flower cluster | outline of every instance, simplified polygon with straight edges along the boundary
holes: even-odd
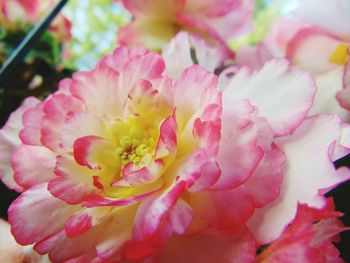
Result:
[[[274,45],[280,51],[288,44],[263,42],[258,47],[239,51],[233,65],[228,64],[232,58],[223,42],[249,25],[251,18],[240,10],[253,10],[252,1],[148,1],[124,0],[123,4],[134,14],[134,21],[119,32],[122,44],[143,44],[152,48],[161,48],[161,55],[141,47],[122,46],[100,60],[91,71],[77,72],[72,77],[61,81],[59,89],[42,101],[32,97],[26,99],[0,131],[0,178],[8,187],[21,193],[8,210],[11,232],[17,243],[9,237],[7,260],[28,258],[34,262],[46,261],[72,263],[85,262],[132,262],[191,263],[214,262],[246,263],[257,262],[342,262],[338,251],[332,243],[340,232],[347,229],[339,219],[341,213],[335,211],[333,201],[324,196],[327,192],[350,178],[350,171],[344,167],[335,170],[332,162],[350,152],[349,125],[334,113],[315,110],[315,101],[324,95],[320,87],[324,79],[311,69],[300,66],[300,60],[271,53]],[[343,70],[348,60],[342,52],[345,44],[337,42],[330,54],[329,63],[341,62]],[[292,44],[294,54],[300,54],[296,42],[286,37]],[[173,37],[165,44],[153,41]],[[309,5],[298,7],[305,12],[312,9]],[[322,67],[316,62],[306,59],[312,65]],[[332,0],[322,0],[331,6]],[[4,225],[4,233],[8,233],[8,226]],[[339,97],[347,92],[346,86]]]
[[[47,0],[43,1],[35,0],[0,0],[0,15],[1,27],[5,30],[13,31],[18,29],[27,25],[32,25],[38,22],[47,14],[57,1],[55,0]],[[70,28],[71,27],[70,22],[65,16],[59,15],[54,21],[50,27],[50,31],[61,41],[69,39],[71,37]]]

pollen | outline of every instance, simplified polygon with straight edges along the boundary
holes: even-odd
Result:
[[[119,156],[121,161],[121,165],[123,166],[128,163],[131,162],[138,166],[147,162],[153,157],[155,150],[155,145],[156,145],[154,137],[153,138],[154,133],[152,130],[144,131],[140,129],[136,129],[134,127],[129,130],[129,134],[122,136],[117,144],[118,145],[115,151]]]
[[[349,58],[349,48],[348,44],[344,43],[340,43],[342,44],[339,44],[331,55],[330,54],[329,61],[332,63],[340,65],[345,65],[347,62]]]

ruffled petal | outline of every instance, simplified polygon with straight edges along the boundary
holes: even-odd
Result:
[[[64,149],[69,152],[73,152],[74,144],[77,139],[81,137],[88,136],[96,136],[108,139],[112,137],[103,119],[91,113],[85,112],[70,112],[65,119],[65,123],[61,131],[61,142],[60,146]]]
[[[11,157],[14,151],[20,146],[21,142],[18,136],[19,131],[23,128],[22,115],[29,109],[40,103],[40,101],[32,97],[26,99],[18,109],[10,115],[9,119],[0,131],[0,178],[5,185],[10,188],[20,192],[24,189],[14,181],[13,175],[13,171],[11,165]]]
[[[285,166],[286,162],[286,157],[282,150],[277,147],[278,146],[273,145],[270,151],[266,151],[263,158],[260,162],[257,168],[252,175],[241,187],[254,198],[255,207],[262,207],[273,201],[279,197],[283,179]]]
[[[25,192],[12,203],[8,211],[9,218],[9,222],[11,225],[11,230],[17,242],[22,245],[28,245],[39,241],[63,229],[66,219],[72,214],[79,211],[79,207],[68,205],[64,202],[52,196],[47,189],[47,184],[41,184],[33,187]]]
[[[253,123],[252,119],[255,109],[247,100],[229,100],[224,98],[220,144],[217,159],[221,172],[220,179],[211,187],[214,189],[228,189],[239,186],[241,184],[249,178],[263,156],[263,151],[257,144],[258,139],[254,123]]]
[[[61,87],[60,92],[53,95],[44,103],[43,110],[45,114],[42,119],[41,124],[41,143],[45,146],[54,151],[59,153],[61,150],[60,146],[61,142],[61,137],[62,129],[65,123],[65,120],[70,112],[80,112],[84,110],[84,106],[81,100],[72,96],[71,95],[69,90],[72,81],[64,80],[60,82]],[[63,93],[62,89],[66,89]]]
[[[96,171],[90,169],[84,166],[78,165],[72,158],[59,156],[57,159],[55,170],[56,178],[50,181],[48,185],[48,189],[52,195],[70,204],[77,204],[81,202],[84,195],[90,194],[98,190],[94,185],[93,176],[96,175]]]
[[[270,242],[277,238],[282,232],[285,227],[291,222],[295,215],[298,202],[307,204],[312,207],[320,208],[325,205],[325,198],[321,195],[350,178],[350,173],[345,167],[335,170],[332,161],[332,151],[334,148],[334,142],[339,138],[341,130],[340,119],[334,115],[318,115],[305,120],[297,130],[290,136],[282,138],[278,141],[278,146],[285,152],[287,159],[287,167],[279,198],[267,206],[256,211],[249,223],[250,228],[253,234],[259,243],[265,244]]]
[[[122,112],[120,108],[118,110],[118,105],[122,104],[121,97],[119,94],[120,92],[118,88],[119,74],[111,68],[100,65],[96,67],[93,71],[89,72],[81,72],[73,74],[73,81],[70,88],[72,95],[78,98],[84,102],[86,110],[99,116],[110,116],[115,117]]]
[[[321,210],[311,208],[305,205],[298,204],[298,208],[296,216],[293,221],[285,230],[282,235],[258,256],[257,262],[281,262],[282,259],[285,263],[299,262],[303,263],[312,262],[322,263],[327,262],[344,262],[339,256],[339,253],[332,243],[331,243],[338,234],[345,229],[338,218],[341,214],[333,211],[334,207],[332,208],[327,206]]]
[[[263,67],[260,71],[252,73],[246,68],[241,69],[232,79],[230,83],[224,88],[223,95],[224,100],[239,99],[249,99],[253,105],[256,105],[259,111],[259,115],[267,120],[276,136],[281,136],[291,134],[300,123],[306,116],[312,105],[316,89],[314,79],[307,73],[290,66],[288,62],[284,60],[272,60]]]
[[[21,145],[14,153],[12,156],[11,163],[14,170],[14,177],[17,183],[26,189],[39,184],[47,182],[56,177],[53,171],[56,163],[56,154],[46,148],[41,146],[37,146]]]

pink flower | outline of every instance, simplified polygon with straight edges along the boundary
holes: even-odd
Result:
[[[35,0],[0,0],[0,20],[2,24],[6,29],[15,30],[29,24],[30,25],[37,23],[53,8],[57,1],[55,0],[47,0],[43,1]],[[70,32],[71,26],[70,21],[66,17],[61,14],[59,14],[53,21],[49,28],[52,33],[61,41],[68,40],[72,37]]]
[[[240,63],[249,63],[253,61],[255,65],[260,66],[273,57],[283,57],[288,59],[293,65],[308,71],[315,75],[319,90],[316,95],[314,106],[310,112],[311,114],[326,113],[336,113],[345,120],[349,121],[350,97],[349,79],[350,71],[349,61],[350,31],[350,14],[346,10],[350,9],[349,1],[345,0],[312,0],[310,1],[301,1],[297,7],[292,13],[293,18],[278,18],[272,25],[263,42],[258,48],[256,52],[251,50],[243,49],[238,56]]]
[[[295,215],[298,203],[303,203],[316,208],[324,207],[326,201],[323,194],[340,183],[349,179],[349,171],[346,167],[336,171],[332,164],[339,146],[335,143],[344,133],[344,125],[338,117],[331,114],[317,115],[310,117],[306,117],[312,105],[315,88],[310,89],[314,84],[305,72],[289,67],[284,61],[274,60],[265,65],[260,71],[255,72],[246,68],[241,69],[233,78],[222,82],[224,86],[223,98],[229,100],[229,98],[248,98],[258,109],[259,115],[254,120],[258,128],[268,124],[272,134],[265,133],[260,142],[266,153],[272,143],[286,154],[287,164],[283,172],[283,180],[282,185],[278,185],[278,195],[272,202],[263,207],[256,210],[248,222],[249,229],[259,244],[269,243],[279,237],[283,230],[291,221]],[[342,142],[346,149],[344,154],[349,152],[348,143]],[[279,88],[275,83],[282,83]]]
[[[218,257],[225,262],[254,262],[256,238],[259,244],[276,239],[294,218],[298,202],[303,202],[313,207],[322,207],[325,203],[323,193],[349,178],[348,170],[335,171],[330,160],[341,125],[339,119],[332,115],[325,115],[305,119],[312,104],[315,91],[313,79],[306,73],[291,67],[284,61],[274,60],[257,73],[243,68],[232,78],[221,80],[219,90],[217,76],[197,65],[189,65],[174,82],[166,73],[164,61],[160,56],[142,49],[122,47],[100,61],[92,71],[75,73],[73,77],[62,81],[59,90],[42,102],[29,98],[11,117],[0,133],[3,150],[0,156],[4,161],[0,166],[2,181],[23,194],[11,204],[8,213],[13,235],[20,245],[34,244],[34,249],[41,254],[48,254],[53,262],[118,262],[152,260],[171,263],[173,250],[188,262],[203,262],[202,248],[206,249],[205,258],[214,263]],[[264,230],[256,226],[255,221],[270,218]],[[274,206],[282,207],[282,214],[276,216]],[[192,255],[187,244],[195,244]],[[300,149],[300,144],[307,147]],[[293,195],[296,188],[299,192]]]
[[[133,14],[133,21],[118,32],[118,37],[120,44],[135,45],[144,45],[151,49],[161,49],[164,43],[168,42],[175,34],[182,30],[197,33],[211,41],[215,40],[224,45],[229,38],[235,37],[251,28],[251,24],[253,13],[253,1],[249,0],[229,0],[221,1],[207,0],[203,1],[183,0],[175,0],[157,1],[123,0],[123,5]]]
[[[346,229],[338,218],[341,214],[334,211],[334,207],[331,201],[329,199],[327,206],[321,209],[315,209],[307,206],[299,204],[296,216],[292,223],[286,228],[281,236],[274,242],[267,247],[258,257],[257,262],[285,263],[294,262],[306,263],[309,262],[321,263],[336,262],[344,262],[339,256],[339,252],[332,243],[336,240],[338,233]]]
[[[1,0],[0,5],[1,15],[0,13],[1,20],[4,25],[11,25],[9,24],[23,21],[25,23],[35,23],[38,19],[39,12],[40,8],[39,5],[39,1],[23,0]]]

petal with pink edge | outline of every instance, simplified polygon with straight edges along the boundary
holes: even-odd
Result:
[[[220,143],[217,158],[218,163],[221,170],[221,174],[219,180],[210,188],[215,189],[230,189],[238,186],[249,178],[263,156],[263,151],[257,144],[257,133],[254,124],[251,119],[256,110],[247,100],[232,100],[224,99],[222,120],[221,135]]]
[[[35,107],[40,101],[33,97],[28,97],[16,111],[12,113],[6,123],[0,131],[0,178],[6,186],[19,192],[23,191],[23,188],[17,184],[14,180],[13,175],[13,171],[11,165],[11,157],[14,151],[20,146],[21,142],[19,138],[18,139],[18,134],[23,127],[22,117],[24,113],[30,108]]]
[[[316,89],[314,79],[309,74],[291,66],[286,60],[272,60],[266,64],[260,71],[252,72],[244,67],[236,74],[224,89],[223,94],[224,101],[234,99],[249,99],[253,105],[257,106],[260,116],[267,120],[276,136],[281,136],[291,134],[300,123],[306,116],[312,105]]]
[[[337,236],[339,232],[346,230],[342,225],[338,217],[342,215],[334,211],[333,208],[327,206],[321,210],[311,208],[306,205],[298,204],[297,213],[292,223],[288,226],[280,237],[258,256],[257,262],[281,262],[281,258],[285,262],[289,263],[296,262],[306,263],[309,262],[343,262],[339,256],[339,253],[332,243]]]
[[[110,165],[114,166],[118,165],[119,160],[115,152],[116,145],[109,141],[103,138],[96,136],[85,136],[77,139],[74,143],[74,149],[73,153],[75,161],[79,164],[85,166],[89,167],[91,169],[101,169],[103,165]]]
[[[273,21],[269,27],[268,31],[265,36],[263,43],[271,52],[275,57],[285,57],[288,43],[294,36],[297,33],[304,28],[310,27],[303,22],[289,17],[278,17]],[[288,30],[284,29],[288,28]]]
[[[133,239],[123,247],[123,254],[126,259],[141,259],[159,250],[164,243],[168,240],[173,233],[183,234],[189,226],[193,218],[192,208],[184,201],[177,198],[184,188],[184,184],[179,183],[161,195],[155,198],[147,200],[141,203],[136,215],[133,231]],[[138,254],[133,254],[132,252],[134,248],[138,248]]]
[[[338,45],[342,43],[342,41],[315,28],[304,28],[297,32],[294,36],[288,43],[286,51],[286,57],[290,60],[292,64],[305,70],[315,73],[320,73],[325,72],[339,66],[335,63],[331,62],[330,58],[332,54],[336,49]]]
[[[111,134],[102,118],[87,112],[72,112],[67,115],[65,122],[62,128],[61,135],[61,142],[60,146],[64,149],[68,151],[72,151],[73,153],[74,144],[77,139],[81,137],[88,136],[97,136],[108,139],[111,138]]]
[[[170,223],[168,218],[165,218],[168,213],[176,206],[179,196],[184,189],[185,186],[184,183],[179,183],[174,185],[168,189],[158,196],[144,200],[140,205],[138,209],[136,214],[133,232],[133,239],[136,241],[142,241],[150,239],[156,234],[159,229],[161,232],[161,226],[164,224]],[[179,202],[179,206],[184,206],[188,207],[187,212],[191,211],[188,205],[183,203],[184,202]]]
[[[98,64],[101,64],[102,66],[106,66],[111,68],[118,72],[122,72],[124,67],[129,61],[135,57],[144,55],[148,52],[145,48],[141,47],[134,47],[132,48],[124,46],[122,46],[114,50],[113,55],[108,55],[103,58]]]
[[[209,97],[208,101],[217,99],[216,98],[215,94],[211,99],[208,94],[219,93],[216,89],[217,81],[218,81],[216,76],[210,72],[197,65],[192,65],[184,71],[180,77],[176,82],[174,88],[174,101],[177,113],[182,115],[185,123],[193,113],[198,109],[201,104],[201,101]]]
[[[44,147],[40,146],[21,145],[14,153],[12,156],[11,162],[14,172],[14,177],[17,183],[23,187],[27,189],[38,184],[44,183],[49,181],[55,178],[54,170],[56,162],[56,154]]]
[[[168,181],[181,182],[185,183],[185,187],[187,191],[192,192],[199,192],[209,188],[212,185],[219,179],[220,175],[220,169],[218,165],[215,160],[211,159],[207,152],[203,149],[199,149],[191,154],[182,157],[176,160],[169,168],[164,175],[165,179]]]
[[[43,109],[44,103],[42,102],[43,103],[39,103],[33,107],[32,107],[24,112],[23,117],[23,129],[20,131],[19,136],[22,142],[29,145],[41,145],[41,131],[40,127],[42,119],[44,115]]]
[[[70,215],[82,209],[76,206],[68,205],[64,202],[52,196],[47,189],[47,184],[41,184],[33,187],[25,192],[12,203],[8,211],[9,218],[9,222],[12,228],[12,232],[17,242],[22,245],[28,245],[39,241],[51,235],[56,233],[62,229],[66,220],[68,219]],[[32,211],[29,214],[28,211]]]
[[[73,75],[73,81],[70,88],[72,95],[78,98],[84,102],[86,110],[99,116],[108,116],[117,117],[121,112],[121,106],[122,102],[120,96],[120,89],[118,89],[119,73],[110,68],[105,66],[100,65],[94,68],[91,72],[78,72]]]
[[[65,120],[69,112],[80,112],[84,110],[84,105],[79,99],[72,96],[68,93],[69,90],[64,94],[61,92],[53,95],[45,101],[44,105],[43,110],[45,114],[41,122],[41,143],[50,149],[56,152],[60,152],[60,148],[62,127],[64,126]],[[72,81],[63,81],[60,83],[67,83],[67,89],[69,89]]]
[[[260,207],[264,206],[279,197],[283,179],[284,172],[286,161],[286,157],[282,150],[277,147],[278,146],[273,145],[270,151],[266,151],[263,158],[260,162],[257,168],[252,175],[241,187],[254,198],[255,207]]]
[[[76,213],[69,217],[65,224],[64,228],[67,236],[69,238],[75,237],[83,234],[88,231],[92,228],[102,223],[111,216],[111,208],[99,207],[101,208],[91,208],[85,209]]]
[[[134,205],[129,207],[122,207],[117,211],[113,211],[114,220],[117,220],[118,224],[112,221],[102,230],[96,242],[96,250],[99,257],[106,260],[112,257],[112,255],[116,254],[127,241],[130,240],[132,233],[132,225],[129,223],[134,220],[134,217],[136,208]]]
[[[57,158],[55,170],[56,178],[50,181],[48,185],[48,189],[52,195],[70,204],[77,204],[81,202],[84,195],[90,194],[98,190],[94,185],[93,177],[96,173],[96,171],[83,166],[78,165],[72,158],[59,156]]]
[[[291,222],[295,215],[298,202],[305,203],[311,207],[322,208],[325,204],[325,199],[322,194],[350,178],[350,173],[345,167],[335,170],[332,161],[332,151],[334,148],[334,142],[339,138],[341,130],[341,120],[333,114],[312,116],[305,120],[297,130],[290,136],[279,139],[278,146],[285,152],[287,159],[287,166],[281,190],[280,197],[270,204],[256,211],[249,222],[249,226],[254,236],[260,244],[264,244],[268,243],[279,237],[285,227]]]
[[[293,12],[293,15],[299,19],[311,24],[315,25],[327,31],[327,32],[349,41],[350,41],[350,29],[348,26],[350,23],[350,15],[348,11],[350,9],[350,5],[349,1],[345,0],[310,0],[308,1],[301,1],[297,7]]]
[[[44,254],[48,253],[51,261],[56,262],[64,262],[72,258],[80,256],[94,249],[94,245],[97,239],[100,232],[103,228],[105,224],[102,224],[93,228],[81,235],[76,237],[70,238],[67,237],[65,231],[63,230],[54,234],[47,238],[35,244],[34,249],[39,252],[37,253]]]

